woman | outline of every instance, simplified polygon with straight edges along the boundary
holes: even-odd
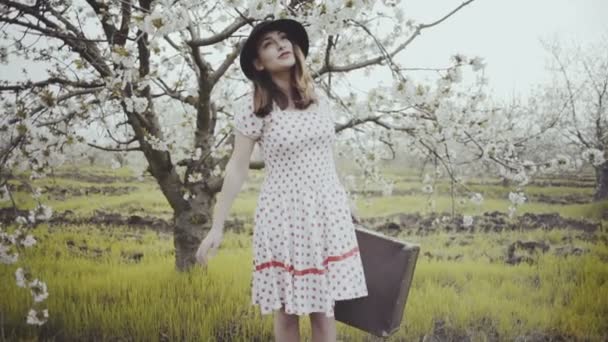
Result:
[[[335,139],[334,122],[327,98],[314,88],[314,84],[305,64],[309,44],[306,31],[299,22],[288,19],[262,22],[255,26],[241,51],[240,60],[242,71],[254,84],[253,99],[248,99],[243,108],[234,115],[235,146],[227,167],[224,184],[218,198],[211,230],[197,251],[197,260],[204,266],[207,262],[207,253],[212,249],[214,255],[221,241],[223,223],[238,192],[248,173],[250,156],[256,141],[263,151],[266,173],[257,202],[253,240],[253,275],[251,284],[252,304],[259,304],[262,314],[274,313],[274,332],[277,341],[299,341],[299,315],[310,314],[313,341],[336,341],[334,309],[335,300],[363,297],[368,295],[353,222],[356,218],[349,206],[348,197],[337,175],[333,150]]]

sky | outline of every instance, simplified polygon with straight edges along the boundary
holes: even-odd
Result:
[[[608,34],[608,0],[476,0],[444,22],[423,32],[397,59],[406,67],[441,67],[447,65],[449,56],[459,53],[469,56],[479,56],[484,58],[486,65],[486,76],[489,80],[488,85],[496,97],[506,100],[518,96],[525,96],[534,84],[550,82],[552,73],[545,69],[551,56],[542,46],[539,39],[557,39],[564,42],[574,42],[584,45],[598,40],[603,35]],[[409,0],[403,2],[406,16],[422,23],[434,22],[464,1],[458,0]]]
[[[476,0],[442,23],[436,26],[423,31],[406,50],[399,53],[396,59],[405,67],[430,68],[440,68],[448,66],[450,56],[459,53],[470,57],[477,56],[483,57],[486,64],[485,75],[488,79],[488,86],[492,95],[497,98],[507,100],[514,97],[525,96],[535,84],[551,82],[551,73],[545,69],[550,56],[541,45],[539,39],[558,39],[565,42],[572,41],[583,45],[598,40],[602,34],[608,34],[608,0]],[[411,18],[420,23],[429,23],[443,16],[463,2],[462,0],[402,0],[406,18]],[[24,65],[15,65],[14,61],[8,65],[0,65],[0,78],[11,80],[21,79],[20,70]],[[44,78],[44,65],[25,65],[33,75],[38,75],[40,80]]]

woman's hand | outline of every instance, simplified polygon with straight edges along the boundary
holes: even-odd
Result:
[[[212,228],[204,239],[201,243],[196,253],[196,259],[198,263],[202,266],[206,266],[210,258],[216,254],[220,244],[223,238],[223,229]]]
[[[356,209],[356,205],[355,204],[351,202],[350,204],[350,208],[351,218],[354,223],[360,224],[360,219]]]

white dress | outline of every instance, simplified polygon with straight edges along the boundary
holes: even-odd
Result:
[[[259,304],[262,315],[269,314],[285,305],[285,313],[303,315],[313,312],[325,312],[328,317],[333,317],[335,300],[363,297],[368,295],[364,274],[347,195],[338,177],[333,152],[333,145],[336,139],[333,115],[326,96],[318,91],[320,102],[311,104],[307,110],[283,111],[277,106],[267,117],[259,118],[253,112],[250,96],[234,116],[234,127],[243,134],[256,139],[261,148],[265,166],[265,175],[255,207],[253,238],[253,261],[251,285],[252,305]]]

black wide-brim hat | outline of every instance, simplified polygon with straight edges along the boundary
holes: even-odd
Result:
[[[275,20],[270,20],[262,21],[253,28],[242,49],[240,55],[240,62],[241,68],[246,77],[253,80],[254,70],[253,61],[257,55],[255,43],[258,38],[264,33],[275,30],[278,30],[286,33],[290,39],[296,43],[301,49],[305,57],[307,56],[309,47],[308,35],[305,29],[301,23],[292,19],[279,19]]]

